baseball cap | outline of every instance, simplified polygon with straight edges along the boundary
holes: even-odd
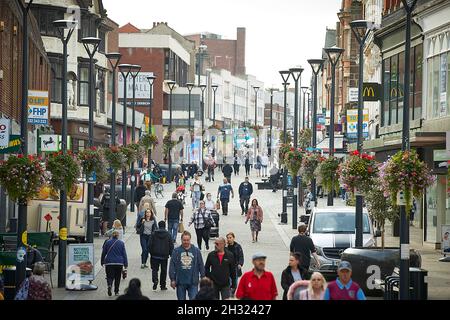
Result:
[[[265,254],[261,253],[257,253],[252,256],[252,260],[260,259],[262,258],[266,259],[267,257]]]
[[[346,269],[347,270],[352,271],[352,267],[350,263],[351,262],[345,261],[341,261],[338,266],[338,271]]]

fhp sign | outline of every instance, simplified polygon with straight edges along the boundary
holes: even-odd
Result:
[[[0,147],[4,147],[5,148],[9,146],[10,132],[10,120],[5,118],[0,118]]]
[[[48,91],[39,91],[29,90],[28,93],[28,124],[48,125],[48,116],[49,118],[48,110],[49,102],[48,95]]]
[[[358,115],[358,110],[356,109],[348,109],[347,112],[347,138],[352,139],[356,139],[357,137],[358,129],[357,131]],[[369,115],[369,111],[368,109],[364,109],[363,114],[363,137],[367,139],[369,133],[368,129]]]

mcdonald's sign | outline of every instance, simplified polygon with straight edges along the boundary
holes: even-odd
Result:
[[[380,101],[381,99],[381,85],[378,83],[363,83],[363,100],[366,101]]]

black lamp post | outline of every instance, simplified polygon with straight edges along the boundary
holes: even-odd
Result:
[[[216,92],[218,88],[218,86],[217,84],[213,84],[212,86],[211,84],[211,87],[213,91],[213,126],[215,126],[216,107]]]
[[[357,150],[362,153],[363,141],[363,111],[364,107],[363,94],[363,85],[364,77],[363,73],[364,69],[364,48],[365,42],[369,34],[369,22],[364,20],[358,20],[350,23],[353,33],[359,44],[359,60],[358,95],[358,112],[357,135]],[[356,247],[363,247],[363,196],[360,194],[356,194],[356,205],[355,228],[356,229],[355,242]]]
[[[271,88],[270,91],[270,129],[269,146],[269,156],[271,159],[272,153],[272,138],[273,120],[273,88]]]
[[[331,96],[330,109],[329,144],[329,156],[330,158],[334,156],[334,134],[335,128],[334,130],[335,110],[335,76],[336,66],[342,54],[345,50],[341,48],[335,47],[330,48],[325,48],[324,50],[328,57],[328,61],[330,62],[331,66],[332,73]],[[327,206],[333,206],[334,198],[334,174],[331,181],[332,190],[328,192]]]
[[[295,83],[295,94],[294,115],[294,147],[298,149],[298,113],[299,103],[298,99],[299,91],[299,79],[301,84],[301,75],[304,69],[302,68],[291,68],[289,71]]]
[[[111,65],[112,71],[112,117],[111,140],[111,147],[116,145],[116,91],[116,70],[121,58],[121,53],[109,53],[105,55]],[[115,199],[116,191],[115,193],[116,181],[116,174],[115,170],[111,170],[110,177],[110,208],[109,221],[108,226],[112,227],[113,222],[116,218],[116,213],[115,208],[116,204]]]
[[[309,88],[307,87],[301,87],[301,88],[303,95],[303,99],[302,116],[302,129],[305,129],[306,127],[306,114],[305,116],[306,108],[306,100],[305,102],[306,97],[305,96],[308,91]]]
[[[199,87],[201,90],[202,94],[201,109],[200,113],[201,121],[201,128],[202,132],[201,137],[201,151],[200,155],[201,159],[201,166],[203,169],[204,165],[203,157],[203,153],[204,131],[204,122],[205,118],[204,107],[204,102],[205,96],[204,98],[204,93],[207,87],[207,85],[205,84],[200,84]]]
[[[283,131],[284,137],[284,144],[287,144],[287,88],[289,85],[288,80],[290,76],[290,71],[287,70],[279,71],[279,72],[283,80],[284,92],[284,127]]]
[[[255,123],[255,129],[258,125],[257,120],[257,108],[258,92],[260,88],[259,86],[255,86],[253,87],[255,94],[255,120],[254,125]],[[255,157],[256,157],[258,146],[259,148],[259,135],[255,136],[254,151]]]
[[[318,75],[323,66],[325,59],[311,59],[307,61],[311,66],[314,76],[314,91],[313,100],[314,98],[313,110],[312,123],[311,128],[313,132],[312,137],[312,147],[314,152],[317,146],[317,103],[318,99],[317,86],[318,88],[317,81]],[[316,177],[312,181],[311,186],[314,204],[317,206],[317,198]]]
[[[169,122],[169,134],[173,133],[172,132],[172,96],[174,88],[175,88],[176,82],[172,80],[170,80],[166,82],[168,86],[170,91],[169,102],[169,111],[170,115]],[[169,150],[169,160],[168,177],[168,181],[170,184],[172,177],[172,164],[171,147]]]
[[[81,40],[86,51],[89,56],[90,63],[89,74],[89,83],[90,81],[89,90],[88,100],[89,108],[89,139],[88,143],[89,147],[94,147],[94,109],[95,87],[95,79],[94,60],[94,56],[98,49],[101,39],[93,37],[88,37]],[[88,219],[87,232],[87,243],[93,243],[93,233],[94,225],[93,227],[94,203],[94,182],[88,181],[88,194],[87,215]]]
[[[410,264],[409,257],[410,259],[409,246],[410,241],[409,230],[409,223],[405,205],[400,205],[400,246],[401,250],[400,271],[400,300],[410,300],[410,294],[409,287],[410,281],[409,268]],[[409,58],[405,58],[405,65],[404,95],[402,139],[402,151],[410,151],[410,102],[409,98],[410,94],[410,75],[411,67]],[[410,57],[411,45],[411,26],[412,14],[417,4],[417,0],[402,0],[403,5],[406,12],[405,51],[405,57]]]
[[[191,95],[192,91],[195,86],[195,84],[193,83],[186,83],[186,86],[188,90],[188,97],[189,95],[188,101],[189,99],[188,108],[188,130],[190,137],[192,136],[191,133]],[[188,163],[190,163],[190,146],[188,149],[187,160],[188,158]]]
[[[150,85],[150,90],[149,109],[149,123],[148,134],[151,135],[152,133],[152,114],[153,94],[153,87],[156,76],[154,75],[150,76],[148,76],[147,79]],[[152,170],[151,169],[151,165],[152,161],[151,162],[152,154],[152,149],[151,147],[148,151],[148,171]]]
[[[20,122],[21,150],[21,154],[26,157],[28,154],[28,101],[29,77],[29,40],[28,21],[29,13],[33,0],[30,0],[27,5],[21,1],[17,1],[20,7],[22,14],[23,29],[22,46],[22,62],[23,66],[22,71],[22,86],[21,117]],[[22,237],[27,231],[27,204],[18,202],[17,234],[17,250],[25,250],[26,242],[26,237]],[[26,276],[26,272],[27,256],[25,255],[23,260],[16,259],[16,267],[15,282],[16,288],[19,288]]]
[[[132,111],[132,143],[136,143],[135,130],[135,105],[136,107],[135,98],[135,94],[136,88],[135,84],[136,78],[139,74],[141,69],[141,65],[133,65],[133,67],[131,71],[131,74],[133,82],[133,97],[132,102],[133,106]],[[131,165],[130,172],[131,187],[130,202],[131,212],[134,212],[134,201],[134,197],[136,181],[136,177],[134,167],[134,161]]]
[[[123,146],[127,146],[127,103],[128,105],[127,96],[127,80],[134,66],[130,64],[120,64],[118,67],[121,74],[124,79],[124,86],[123,91],[124,89],[123,96],[124,94],[123,103],[123,130],[122,134],[123,138]],[[127,196],[127,173],[125,168],[122,168],[122,197],[126,202]]]
[[[309,91],[307,93],[308,98],[307,101],[308,106],[307,107],[307,115],[306,119],[307,121],[307,128],[310,128],[310,113],[311,101],[311,97],[310,99],[311,91],[313,90],[309,89]]]
[[[62,89],[61,87],[62,108],[61,131],[61,150],[65,155],[67,152],[67,56],[68,58],[67,50],[67,46],[78,22],[71,20],[58,20],[53,22],[54,27],[57,29],[60,39],[63,45]],[[60,191],[60,208],[59,227],[60,231],[59,234],[58,257],[58,288],[64,288],[66,284],[66,261],[67,239],[67,191],[64,186]],[[65,30],[69,30],[66,37]]]

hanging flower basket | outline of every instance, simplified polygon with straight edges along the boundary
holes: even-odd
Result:
[[[164,158],[168,158],[170,152],[177,143],[177,141],[173,140],[172,139],[172,131],[168,131],[168,133],[164,136],[163,143],[163,150]]]
[[[124,155],[117,146],[111,146],[102,149],[102,152],[111,170],[117,171],[123,168],[126,164],[126,159]]]
[[[140,142],[140,143],[146,150],[153,149],[157,144],[158,146],[159,142],[158,137],[154,134],[145,134],[141,137]]]
[[[373,156],[368,155],[364,153],[362,155],[357,151],[353,151],[345,162],[340,165],[338,172],[341,181],[349,192],[365,195],[371,188],[378,173],[378,166]]]
[[[135,150],[136,154],[136,160],[139,161],[143,159],[145,155],[145,151],[142,145],[138,143],[132,143],[134,144],[130,144],[129,147]]]
[[[221,127],[217,124],[213,125],[212,125],[207,128],[209,129],[214,129],[221,130]]]
[[[380,167],[380,175],[385,195],[391,197],[392,203],[398,206],[397,196],[399,192],[403,192],[406,203],[406,212],[409,214],[412,205],[413,197],[420,197],[425,189],[433,184],[434,178],[425,163],[419,159],[418,153],[414,150],[409,151],[400,151],[393,156]]]
[[[61,152],[50,154],[46,162],[46,170],[51,174],[50,181],[49,181],[52,188],[56,191],[60,190],[64,188],[68,193],[72,188],[72,187],[77,181],[80,176],[80,165],[76,158],[71,151],[65,153]]]
[[[92,172],[96,172],[98,177],[98,172],[104,170],[105,162],[101,152],[96,147],[92,147],[83,150],[78,153],[78,158],[80,162],[84,175],[88,176],[92,174]]]
[[[326,160],[325,159],[320,153],[309,153],[309,152],[304,155],[302,165],[302,171],[301,169],[302,178],[307,182],[305,183],[309,183],[315,178],[316,170],[322,161]]]
[[[143,148],[138,144],[133,143],[135,144],[130,144],[126,146],[121,146],[120,148],[120,152],[124,155],[125,159],[125,163],[129,166],[133,163],[143,158],[144,154]]]
[[[45,171],[37,157],[30,155],[26,157],[20,154],[18,155],[12,155],[5,161],[0,161],[0,183],[5,189],[11,200],[20,204],[26,205],[28,201],[34,198],[38,195],[40,187],[45,184]]]
[[[291,148],[286,154],[285,152],[285,156],[284,160],[287,168],[292,176],[297,176],[301,167],[302,164],[303,154],[302,150],[300,149]]]
[[[318,169],[319,174],[322,179],[322,184],[327,192],[332,192],[333,189],[337,191],[339,188],[339,175],[338,171],[340,162],[337,158],[333,156],[334,157],[329,157],[322,161]]]
[[[298,145],[301,147],[299,148],[305,149],[311,146],[312,132],[312,130],[308,128],[304,129],[301,129],[299,134]]]
[[[284,165],[285,163],[285,154],[290,151],[291,151],[291,146],[288,144],[282,144],[279,149],[279,161],[280,165]]]

